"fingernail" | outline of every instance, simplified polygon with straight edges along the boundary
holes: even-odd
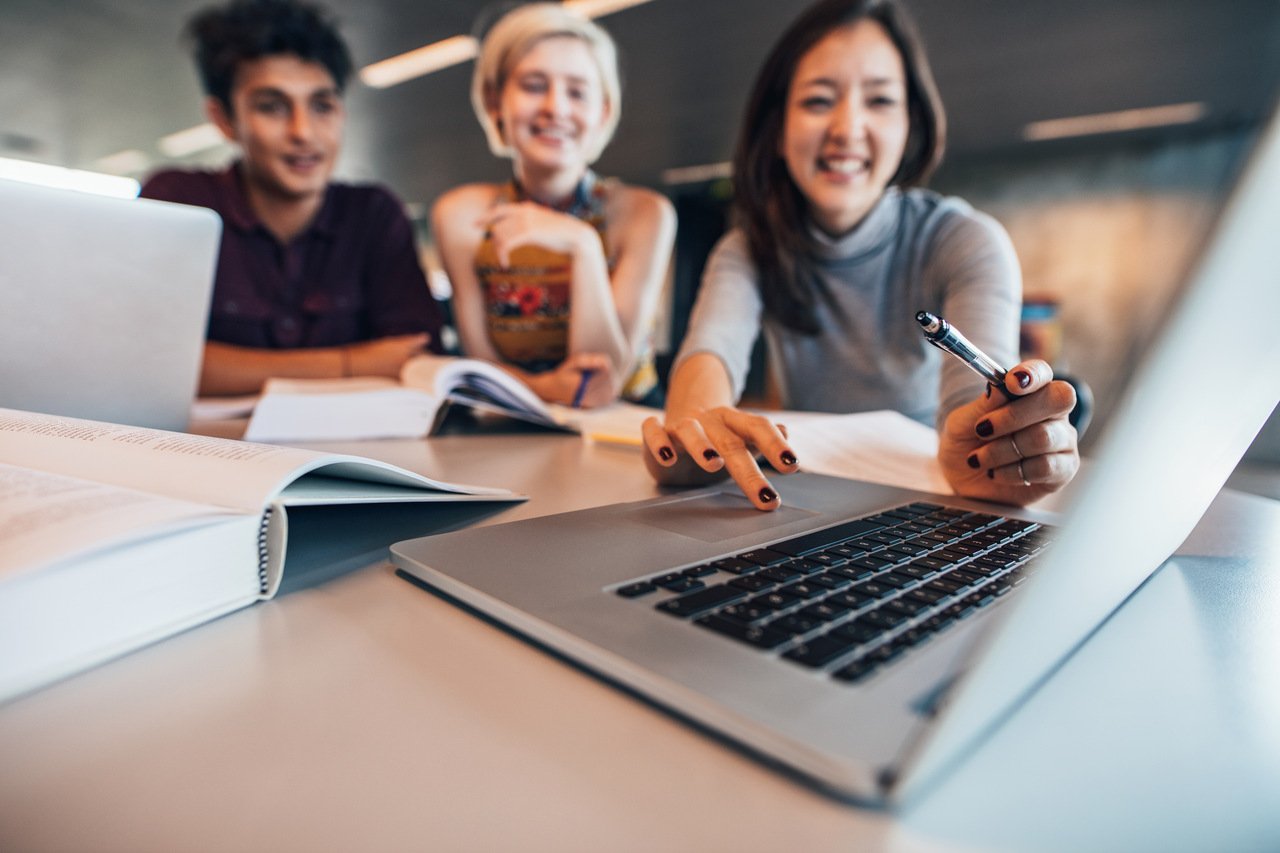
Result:
[[[1031,384],[1032,378],[1030,374],[1027,371],[1019,369],[1014,371],[1015,378],[1020,388],[1027,388]]]
[[[720,454],[716,450],[712,449],[708,449],[703,452],[704,459],[708,461],[715,459],[720,458]]]
[[[989,382],[985,388],[985,395],[988,400],[991,396],[993,387]]]
[[[780,458],[783,463],[787,465],[794,465],[797,461],[796,457],[791,451],[784,451],[780,454]]]
[[[987,469],[986,473],[988,478],[994,480],[994,469]]]
[[[980,468],[980,463],[976,454],[971,454],[967,459],[967,463],[971,468],[976,469]]]
[[[977,424],[976,429],[977,435],[984,438],[992,435],[994,431],[994,427],[988,419],[984,419]]]
[[[665,461],[671,461],[674,457],[674,453],[671,448],[663,446],[659,450],[659,457]]]
[[[777,495],[771,488],[766,487],[761,489],[758,495],[761,502],[770,503],[777,499]]]

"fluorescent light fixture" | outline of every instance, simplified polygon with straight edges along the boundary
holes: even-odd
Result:
[[[708,164],[665,169],[661,174],[661,181],[667,185],[673,185],[694,183],[730,177],[732,173],[732,164],[728,161]]]
[[[600,17],[642,4],[651,0],[564,0],[563,5],[581,13],[590,18]]]
[[[210,123],[205,123],[164,136],[158,142],[159,150],[168,157],[181,158],[219,146],[226,141],[216,126]]]
[[[1023,133],[1024,139],[1031,141],[1080,136],[1190,123],[1197,121],[1207,113],[1207,106],[1201,101],[1176,104],[1032,122],[1025,126]]]
[[[28,161],[0,158],[0,178],[52,187],[76,190],[101,195],[132,199],[138,195],[140,188],[139,182],[131,178],[73,169]]]
[[[95,168],[109,174],[122,175],[137,174],[146,171],[151,165],[150,158],[142,151],[135,149],[128,149],[100,158],[93,164]]]
[[[372,88],[383,89],[473,59],[478,55],[479,42],[471,35],[457,35],[369,65],[360,70],[359,77],[364,84]],[[602,17],[652,0],[566,0],[563,5],[588,18]]]
[[[386,88],[472,59],[477,55],[479,46],[476,39],[468,35],[458,35],[367,66],[358,73],[363,83],[373,88]]]

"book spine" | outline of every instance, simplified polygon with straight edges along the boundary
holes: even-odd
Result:
[[[266,595],[269,590],[269,546],[268,531],[274,507],[269,505],[264,512],[258,534],[258,574],[261,594]]]

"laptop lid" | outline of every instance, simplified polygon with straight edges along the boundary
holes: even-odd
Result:
[[[1280,380],[1272,329],[1280,306],[1280,110],[1267,124],[1210,237],[1150,341],[1093,456],[1073,486],[1065,525],[1020,599],[988,623],[968,671],[944,700],[939,718],[908,765],[898,796],[906,797],[965,752],[1054,671],[1188,536],[1280,400]]]
[[[164,429],[185,429],[197,384],[222,221],[211,210],[142,199],[127,200],[0,180],[0,406]]]

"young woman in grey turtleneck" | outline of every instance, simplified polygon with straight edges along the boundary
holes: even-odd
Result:
[[[754,340],[764,331],[771,375],[784,408],[838,413],[892,408],[939,429],[939,463],[958,494],[1016,504],[1029,503],[1064,486],[1079,467],[1075,430],[1067,422],[1075,392],[1038,359],[1013,364],[1006,381],[1013,403],[994,393],[961,364],[927,345],[914,318],[920,309],[942,315],[1000,363],[1015,363],[1021,284],[1016,255],[1001,225],[963,203],[918,188],[942,157],[944,120],[928,66],[909,21],[892,0],[822,0],[803,14],[777,43],[753,87],[734,163],[735,205],[739,225],[719,243],[709,260],[687,335],[673,368],[664,422],[654,417],[645,422],[646,465],[662,483],[696,482],[729,473],[757,508],[774,509],[781,501],[755,463],[753,447],[783,474],[797,470],[799,461],[771,420],[736,410]]]

